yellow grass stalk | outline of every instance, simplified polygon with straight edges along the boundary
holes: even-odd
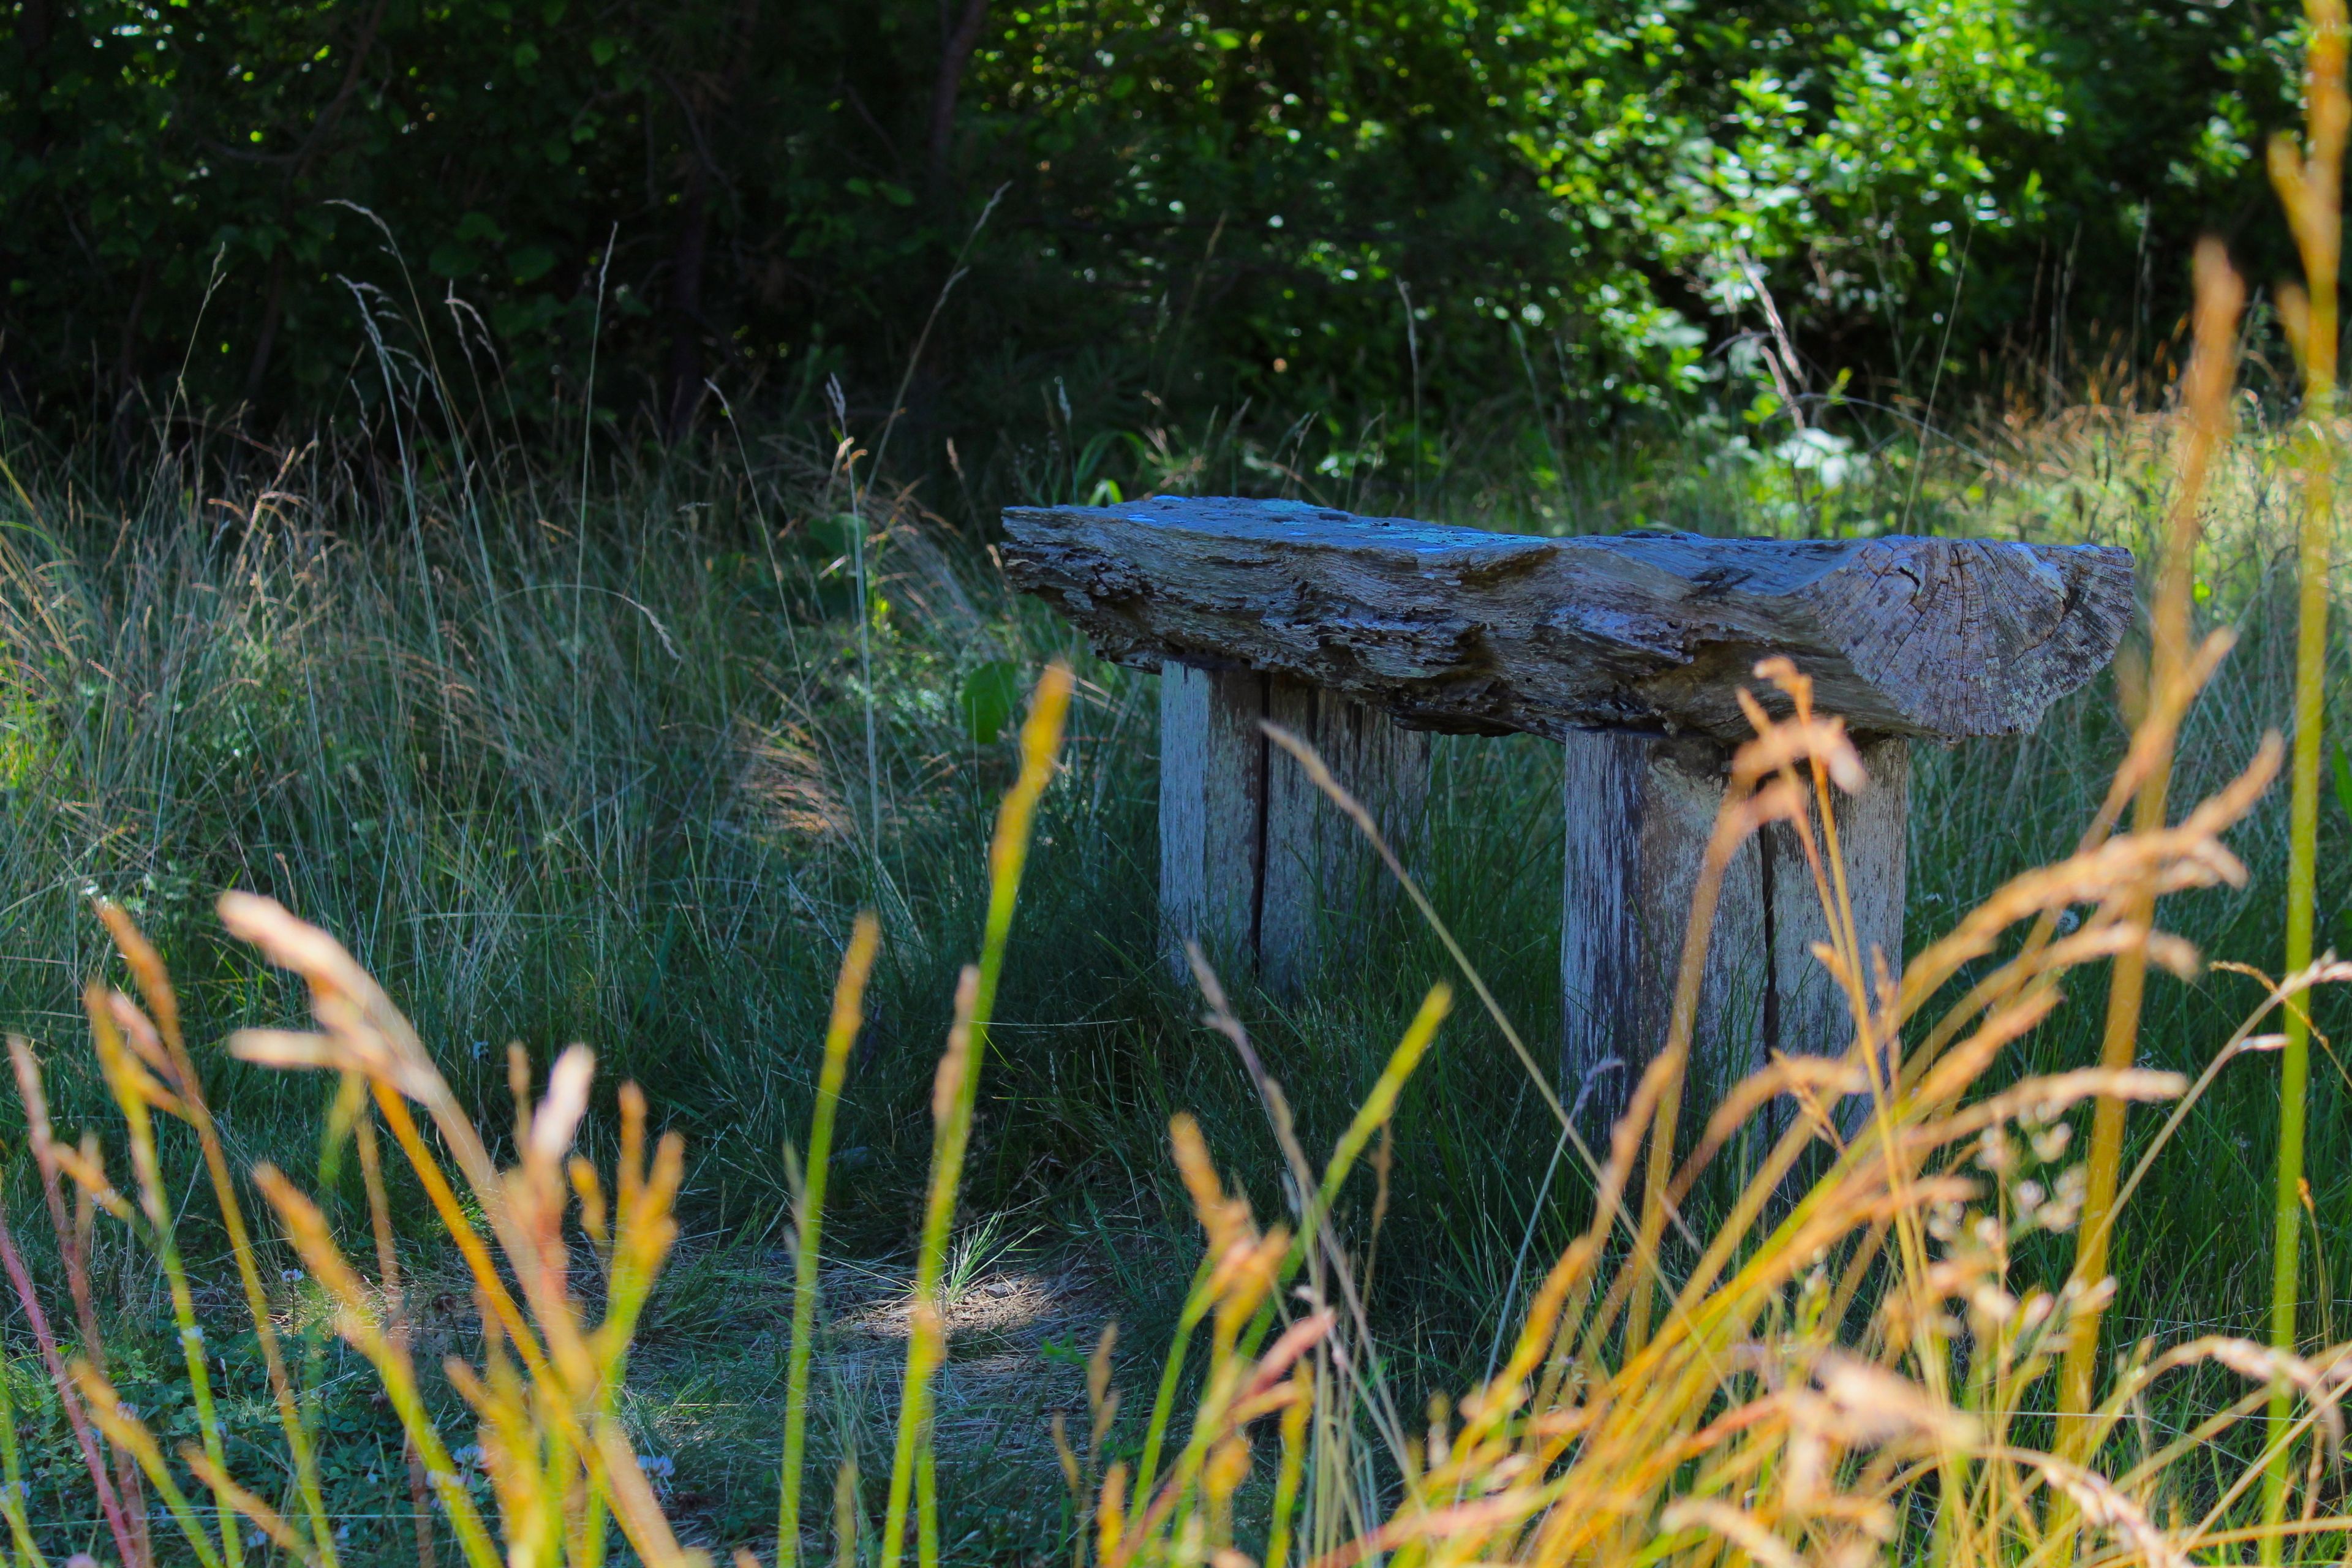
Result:
[[[1312,1366],[1302,1362],[1293,1372],[1294,1397],[1280,1417],[1280,1450],[1265,1554],[1265,1568],[1286,1568],[1304,1462],[1307,1425],[1316,1394]]]
[[[2301,152],[2284,132],[2269,145],[2269,168],[2298,245],[2305,273],[2304,292],[2280,291],[2283,311],[2304,370],[2304,508],[2297,549],[2298,615],[2284,969],[2291,973],[2308,965],[2312,951],[2332,509],[2343,155],[2352,107],[2346,89],[2347,19],[2343,0],[2305,0],[2310,37],[2305,64],[2306,141]],[[2278,1350],[2291,1352],[2296,1342],[2300,1287],[2299,1246],[2308,1061],[2308,1022],[2299,1009],[2289,1008],[2281,1066],[2280,1135],[2275,1179],[2272,1339]],[[2263,1487],[2264,1521],[2275,1525],[2286,1517],[2290,1458],[2282,1436],[2288,1420],[2290,1393],[2275,1388],[2268,1415],[2273,1440]],[[2264,1562],[2277,1562],[2281,1536],[2263,1539]]]
[[[1074,681],[1068,667],[1056,659],[1039,680],[1021,736],[1021,771],[1000,809],[990,852],[990,895],[980,962],[967,970],[958,995],[956,1022],[934,1090],[935,1145],[919,1247],[908,1352],[880,1554],[881,1568],[897,1568],[902,1559],[908,1503],[920,1472],[924,1500],[918,1553],[924,1568],[936,1562],[936,1513],[930,1440],[933,1377],[945,1354],[944,1303],[941,1293],[948,1244],[974,1110],[986,1038],[1038,804],[1054,773]]]
[[[1101,1455],[1122,1399],[1111,1387],[1111,1353],[1118,1336],[1116,1322],[1105,1326],[1087,1364],[1087,1394],[1091,1422],[1087,1451],[1083,1462],[1068,1440],[1065,1417],[1059,1411],[1052,1416],[1051,1432],[1073,1504],[1070,1568],[1086,1568],[1090,1542],[1086,1522]]]
[[[858,1502],[858,1468],[854,1453],[844,1458],[836,1470],[834,1496],[834,1517],[836,1542],[835,1568],[857,1568],[860,1512]]]
[[[818,1272],[823,1215],[835,1121],[850,1053],[863,1022],[862,1000],[879,944],[879,925],[870,912],[858,914],[835,985],[816,1093],[804,1181],[797,1215],[793,1298],[778,1521],[777,1568],[794,1568],[801,1548],[801,1508],[811,1358],[819,1283]]]
[[[195,1446],[182,1444],[176,1456],[202,1483],[226,1497],[277,1546],[308,1568],[317,1568],[321,1561],[308,1541],[291,1526],[277,1510],[217,1470]],[[429,1551],[422,1560],[425,1568],[431,1568]]]
[[[1154,1404],[1148,1418],[1144,1440],[1135,1473],[1135,1491],[1139,1498],[1148,1498],[1155,1480],[1166,1433],[1174,1415],[1175,1399],[1192,1336],[1215,1302],[1210,1287],[1215,1258],[1204,1253],[1190,1283],[1162,1367]]]
[[[145,1531],[125,1505],[132,1473],[119,1452],[116,1475],[110,1476],[98,1433],[92,1428],[9,1225],[5,1203],[0,1203],[0,1262],[29,1324],[52,1386],[56,1391],[108,1529],[125,1564],[146,1563]],[[66,1220],[57,1182],[66,1153],[51,1140],[39,1073],[27,1041],[13,1034],[6,1041],[27,1124],[27,1140],[42,1175],[82,1325],[86,1358],[96,1363],[97,1327],[87,1304],[89,1295],[86,1252],[79,1229]]]
[[[422,1453],[469,1568],[501,1568],[500,1554],[425,1406],[410,1353],[386,1332],[362,1282],[344,1259],[322,1212],[271,1165],[257,1166],[253,1179],[280,1219],[287,1235],[308,1270],[334,1303],[336,1331],[372,1363],[406,1434]]]
[[[1639,1351],[1649,1334],[1649,1304],[1656,1249],[1664,1232],[1685,1066],[1696,1026],[1701,984],[1722,881],[1731,859],[1744,842],[1773,821],[1801,822],[1807,813],[1803,796],[1788,772],[1799,761],[1823,765],[1850,794],[1865,786],[1866,779],[1840,721],[1813,718],[1808,705],[1786,723],[1759,722],[1759,736],[1736,752],[1721,809],[1703,856],[1680,960],[1666,1038],[1638,1087],[1629,1120],[1649,1122],[1649,1145],[1635,1256],[1641,1266],[1628,1277],[1624,1342],[1629,1356]],[[1759,677],[1800,679],[1783,658],[1758,666]],[[1851,920],[1832,910],[1831,930],[1851,929]],[[1752,720],[1762,721],[1761,711],[1743,691]],[[1809,698],[1809,685],[1790,693]]]
[[[1717,1120],[1738,1121],[1774,1094],[1873,1091],[1877,1112],[1850,1145],[1825,1116],[1794,1126],[1717,1232],[1706,1257],[1654,1331],[1627,1336],[1610,1356],[1609,1326],[1655,1268],[1640,1245],[1618,1268],[1600,1310],[1580,1319],[1582,1352],[1566,1355],[1615,1194],[1650,1131],[1650,1159],[1671,1159],[1670,1133],[1661,1125],[1674,1063],[1654,1064],[1613,1141],[1595,1228],[1563,1255],[1540,1291],[1503,1375],[1465,1401],[1455,1435],[1435,1424],[1404,1509],[1319,1559],[1328,1568],[1380,1553],[1411,1568],[1423,1563],[1645,1563],[1669,1556],[1705,1568],[1729,1550],[1755,1561],[1852,1561],[1868,1542],[1886,1542],[1901,1528],[1895,1500],[1939,1475],[1932,1556],[1944,1563],[2054,1563],[2073,1533],[2044,1531],[2036,1494],[2063,1495],[2122,1552],[2168,1563],[2184,1560],[2138,1496],[2083,1468],[2017,1447],[2008,1435],[2100,1289],[2011,1296],[2001,1283],[2008,1239],[1961,1206],[1978,1191],[1952,1168],[1974,1143],[2018,1124],[2055,1159],[2067,1107],[2085,1098],[2172,1098],[2186,1087],[2179,1076],[2097,1068],[2028,1082],[1970,1105],[1961,1100],[2003,1049],[2047,1015],[2071,968],[2141,949],[2169,969],[2187,970],[2194,955],[2128,914],[2133,896],[2244,879],[2244,868],[2215,836],[2243,816],[2275,775],[2274,737],[2239,779],[2174,826],[2107,840],[2095,832],[2082,854],[2013,880],[1883,990],[1881,1017],[1864,1015],[1861,968],[1845,931],[1833,839],[1814,858],[1797,768],[1837,772],[1840,736],[1813,730],[1792,670],[1769,672],[1799,700],[1800,719],[1778,723],[1751,711],[1760,734],[1740,764],[1717,836],[1725,845],[1773,819],[1790,820],[1806,843],[1832,928],[1848,939],[1822,952],[1855,1004],[1857,1053],[1843,1064],[1774,1064]],[[1958,1044],[1939,1061],[1931,1052],[1878,1078],[1876,1053],[1960,965],[1990,954],[2006,931],[2030,922],[2037,934],[1965,996],[1930,1038]],[[2168,746],[2169,730],[2219,658],[2218,644],[2185,660],[2179,687],[2155,704],[2115,795],[2119,804]],[[1801,1146],[1829,1137],[1838,1154],[1828,1174],[1752,1243],[1745,1234],[1769,1208]],[[1853,1352],[1839,1321],[1885,1239],[1895,1242],[1875,1323]],[[1725,1130],[1711,1124],[1698,1155],[1645,1202],[1643,1240],[1650,1244]],[[2079,1200],[2022,1184],[2030,1226],[2063,1230],[2079,1215]],[[1160,1532],[1184,1517],[1159,1505],[1144,1521],[1176,1556],[1186,1539]],[[2047,942],[2056,914],[2091,906],[2082,932]],[[1556,1347],[1532,1401],[1526,1382],[1547,1342]],[[1967,1319],[1964,1360],[1943,1324]]]
[[[309,1428],[302,1417],[267,1300],[258,1260],[219,1134],[183,1031],[176,994],[159,953],[124,909],[101,899],[94,906],[130,971],[146,1006],[155,1040],[185,1120],[195,1133],[269,1383],[273,1403],[308,1520],[310,1549],[327,1568],[335,1568],[337,1560]],[[124,1026],[136,1037],[148,1021],[125,1005]],[[428,1554],[421,1568],[433,1568]]]
[[[352,1104],[351,1125],[356,1145],[378,1261],[379,1279],[386,1294],[394,1319],[393,1331],[399,1344],[408,1345],[410,1327],[373,1110],[367,1100],[364,1079],[348,1073],[336,1104]],[[404,1437],[404,1461],[413,1510],[418,1568],[436,1568],[428,1477],[415,1443]]]
[[[204,1451],[216,1471],[227,1474],[219,1415],[212,1393],[205,1338],[195,1317],[193,1297],[175,1239],[176,1215],[163,1190],[152,1120],[153,1110],[187,1116],[184,1104],[131,1054],[105,988],[93,984],[84,994],[101,1072],[125,1119],[140,1207],[147,1223],[145,1242],[163,1268]],[[234,1505],[225,1493],[217,1493],[220,1568],[241,1568],[243,1551]],[[112,1392],[90,1367],[81,1380],[86,1398],[94,1385]],[[122,1443],[94,1404],[93,1409],[111,1441]],[[192,1527],[184,1509],[174,1507],[173,1515],[185,1531]],[[190,1543],[204,1556],[207,1550],[193,1536]]]
[[[1214,1168],[1196,1123],[1181,1113],[1171,1121],[1171,1146],[1208,1243],[1197,1296],[1210,1301],[1211,1348],[1192,1430],[1164,1480],[1149,1489],[1139,1484],[1130,1510],[1127,1506],[1125,1466],[1116,1464],[1107,1479],[1097,1515],[1102,1568],[1166,1561],[1210,1561],[1234,1568],[1227,1510],[1246,1454],[1238,1443],[1252,1422],[1284,1409],[1317,1385],[1290,1376],[1301,1358],[1322,1343],[1336,1321],[1328,1308],[1295,1321],[1263,1356],[1252,1356],[1239,1344],[1240,1335],[1275,1292],[1294,1243],[1285,1226],[1258,1231],[1244,1196],[1228,1190]]]
[[[482,1419],[483,1449],[508,1535],[589,1568],[601,1557],[606,1508],[647,1568],[688,1568],[706,1560],[677,1544],[619,1426],[616,1395],[637,1320],[677,1234],[671,1208],[683,1171],[683,1142],[667,1133],[647,1161],[645,1098],[632,1084],[621,1088],[621,1152],[610,1202],[585,1161],[566,1160],[586,1107],[594,1065],[584,1047],[569,1047],[551,1068],[545,1098],[530,1107],[528,1071],[518,1074],[518,1165],[500,1172],[405,1019],[336,942],[266,900],[236,894],[223,899],[224,921],[309,982],[322,1035],[248,1029],[231,1038],[233,1053],[264,1065],[361,1073],[473,1272],[489,1359],[480,1373],[453,1360],[446,1370]],[[316,1207],[274,1171],[263,1166],[255,1175],[315,1276],[338,1304],[337,1330],[371,1361],[450,1513],[465,1556],[478,1568],[491,1542],[420,1402],[404,1337],[389,1331],[337,1247]],[[406,1110],[409,1098],[427,1106],[505,1257],[491,1258]],[[605,1276],[604,1319],[589,1324],[571,1289],[567,1217],[573,1196]],[[504,1356],[510,1344],[523,1362],[519,1371]]]
[[[2204,494],[2212,460],[2227,443],[2237,362],[2237,332],[2245,290],[2219,240],[2207,239],[2197,249],[2194,352],[2182,385],[2186,426],[2176,448],[2174,491],[2154,608],[2145,707],[2150,713],[2184,710],[2194,651],[2190,614]],[[2125,1104],[2105,1098],[2095,1108],[2087,1169],[2088,1184],[2073,1276],[2085,1287],[2105,1277],[2125,1127]],[[2059,1393],[2060,1451],[2079,1461],[2085,1459],[2084,1419],[2092,1407],[2100,1314],[2091,1311],[2078,1319],[2063,1363]],[[2129,1068],[2135,1059],[2147,963],[2145,946],[2133,943],[2117,953],[2113,962],[2100,1062],[2112,1071]],[[2134,827],[2140,834],[2155,832],[2164,822],[2172,761],[2169,744],[2148,764],[2136,797]],[[2131,896],[2125,918],[2144,930],[2155,917],[2155,889],[2143,883]]]
[[[157,1444],[142,1422],[122,1405],[113,1387],[86,1362],[77,1359],[71,1366],[76,1384],[93,1418],[109,1441],[132,1457],[156,1490],[203,1568],[223,1568],[222,1557],[173,1476]],[[220,1492],[224,1510],[219,1521],[224,1536],[233,1542],[238,1533],[235,1520],[233,1498]]]

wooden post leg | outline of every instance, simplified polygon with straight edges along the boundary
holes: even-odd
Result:
[[[1297,763],[1271,746],[1259,725],[1265,719],[1292,731],[1315,748],[1339,783],[1362,801],[1401,854],[1416,839],[1427,795],[1430,737],[1401,729],[1380,711],[1308,685],[1244,671],[1206,670],[1167,661],[1161,674],[1160,879],[1163,956],[1179,981],[1190,979],[1183,944],[1195,940],[1218,966],[1254,965],[1268,988],[1291,993],[1307,983],[1346,926],[1375,915],[1393,902],[1392,879],[1354,823],[1330,803]]]
[[[1267,678],[1249,670],[1207,670],[1170,661],[1163,663],[1160,690],[1160,891],[1162,954],[1176,979],[1191,984],[1185,943],[1198,941],[1212,963],[1221,967],[1254,963],[1262,879],[1267,744],[1259,726],[1265,712]]]
[[[1566,843],[1562,948],[1564,1091],[1601,1121],[1614,1116],[1664,1040],[1693,896],[1727,778],[1728,752],[1708,743],[1628,733],[1580,731],[1566,744]],[[1764,1064],[1771,1053],[1837,1056],[1853,1043],[1847,998],[1810,949],[1829,937],[1822,900],[1794,828],[1778,824],[1741,847],[1726,869],[1703,976],[1688,1081],[1700,1096],[1711,1099]],[[1900,973],[1907,838],[1908,742],[1893,739],[1863,748],[1870,790],[1835,801],[1841,853],[1863,952],[1883,952],[1891,973]]]
[[[1601,1123],[1613,1118],[1664,1040],[1690,910],[1726,778],[1728,752],[1710,742],[1613,731],[1579,731],[1566,743],[1562,968],[1564,1093]],[[1761,1061],[1762,1016],[1769,975],[1758,854],[1753,845],[1743,846],[1726,870],[1703,975],[1690,1077],[1702,1094],[1716,1093]]]
[[[1276,749],[1267,763],[1263,894],[1258,924],[1258,953],[1263,981],[1276,993],[1295,994],[1310,981],[1325,952],[1342,951],[1349,940],[1395,904],[1394,879],[1358,825],[1339,809],[1294,759]],[[1301,738],[1318,754],[1338,783],[1365,806],[1392,848],[1409,862],[1427,804],[1431,736],[1399,727],[1386,714],[1334,692],[1276,676],[1269,684],[1268,719]]]
[[[1645,962],[1640,916],[1643,900],[1642,833],[1647,768],[1647,739],[1629,732],[1587,730],[1573,733],[1565,744],[1565,842],[1562,940],[1563,1096],[1572,1103],[1621,1106],[1642,1047],[1645,998],[1658,979]]]
[[[1873,950],[1882,955],[1891,976],[1899,977],[1904,961],[1904,921],[1907,864],[1910,742],[1898,737],[1864,744],[1860,753],[1870,785],[1860,796],[1834,795],[1839,847],[1863,961],[1865,993],[1874,1006],[1877,998]],[[1831,941],[1822,900],[1794,827],[1780,823],[1767,830],[1764,840],[1770,892],[1775,1010],[1769,1031],[1775,1047],[1790,1055],[1843,1056],[1854,1040],[1850,998],[1811,951],[1812,944]],[[1816,842],[1824,843],[1817,810],[1812,815]]]

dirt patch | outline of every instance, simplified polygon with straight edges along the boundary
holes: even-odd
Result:
[[[949,1298],[950,1361],[938,1378],[936,1440],[940,1484],[943,1555],[956,1562],[1026,1561],[1066,1529],[1067,1494],[1050,1430],[1053,1415],[1064,1412],[1078,1442],[1087,1429],[1086,1362],[1111,1313],[1101,1279],[1077,1261],[1007,1258],[969,1271]],[[681,1260],[632,1367],[629,1415],[644,1452],[665,1463],[667,1502],[684,1538],[711,1549],[772,1542],[792,1303],[790,1256],[772,1253],[757,1258],[710,1257]],[[833,1552],[832,1498],[843,1459],[855,1458],[866,1531],[877,1531],[885,1502],[908,1331],[912,1270],[903,1264],[828,1264],[812,1375],[809,1459],[802,1492],[811,1552]]]

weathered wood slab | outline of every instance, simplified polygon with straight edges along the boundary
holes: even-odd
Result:
[[[1759,541],[1655,532],[1557,540],[1349,514],[1296,502],[1163,498],[1110,508],[1007,509],[1005,563],[1013,584],[1049,601],[1085,630],[1104,657],[1149,669],[1174,661],[1282,675],[1377,706],[1412,728],[1461,732],[1532,731],[1565,741],[1577,731],[1612,728],[1737,742],[1752,732],[1734,696],[1761,656],[1786,653],[1814,680],[1818,707],[1843,716],[1855,734],[1954,738],[2019,733],[2110,659],[2135,607],[2131,555],[2121,548],[1903,537],[1847,541]]]

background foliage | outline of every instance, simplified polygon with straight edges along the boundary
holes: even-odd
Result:
[[[829,374],[877,406],[896,381],[991,192],[1002,191],[913,380],[913,417],[936,434],[995,426],[1052,382],[1129,426],[1156,406],[1320,408],[1337,425],[1423,399],[1434,410],[1524,388],[1584,428],[1695,393],[1737,406],[1838,387],[1921,391],[1948,374],[1980,386],[2058,364],[2062,350],[2145,362],[2174,331],[2182,248],[2208,226],[2231,236],[2259,280],[2286,264],[2259,166],[2261,140],[2297,113],[2288,11],[2190,0],[878,0],[849,6],[795,0],[295,0],[232,5],[14,0],[0,13],[0,397],[58,431],[85,431],[169,402],[304,426],[383,404],[401,355],[471,361],[488,403],[525,421],[575,417],[595,333],[599,404],[677,434],[708,405],[707,377],[735,399],[805,404]],[[1800,353],[1792,374],[1766,374],[1767,288]],[[366,353],[373,332],[391,339],[391,373]],[[421,339],[389,325],[396,313],[433,323]]]

